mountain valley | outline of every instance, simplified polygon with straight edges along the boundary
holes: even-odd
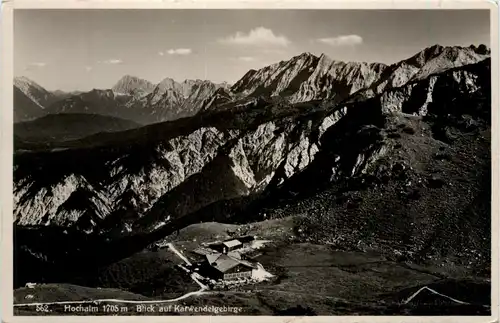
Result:
[[[181,83],[168,78],[157,84],[131,76],[124,76],[113,88],[58,96],[23,78],[14,82],[15,139],[14,156],[15,295],[26,293],[22,286],[33,281],[70,288],[66,284],[120,290],[150,299],[194,291],[191,285],[184,290],[177,282],[191,283],[164,251],[151,249],[159,241],[168,241],[187,248],[194,242],[231,237],[238,229],[270,241],[257,260],[277,276],[277,281],[265,283],[255,294],[209,294],[184,300],[188,305],[208,300],[238,304],[258,314],[292,315],[367,314],[427,314],[436,310],[431,300],[409,305],[400,304],[421,286],[432,286],[463,300],[467,293],[452,286],[467,286],[483,291],[489,289],[491,240],[491,66],[490,51],[483,46],[449,47],[434,45],[396,64],[342,62],[306,53],[258,70],[251,70],[232,86],[200,80],[187,80]],[[466,305],[447,304],[436,306],[448,313],[487,313],[490,299],[472,293]],[[308,294],[324,297],[320,303],[306,299]]]

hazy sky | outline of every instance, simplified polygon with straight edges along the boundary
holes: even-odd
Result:
[[[336,60],[392,63],[411,56],[422,49],[435,44],[450,45],[490,44],[489,27],[489,11],[469,10],[395,10],[391,11],[345,10],[17,10],[14,15],[14,74],[27,76],[49,90],[88,90],[94,88],[109,88],[121,77],[126,74],[138,76],[156,83],[166,77],[181,81],[194,78],[234,82],[252,68],[258,68],[287,59],[306,51],[318,55],[324,53]]]

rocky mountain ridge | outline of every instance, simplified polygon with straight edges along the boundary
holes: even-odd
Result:
[[[209,81],[197,80],[186,80],[181,83],[167,77],[156,85],[148,81],[134,76],[126,75],[109,90],[101,90],[95,89],[89,92],[72,95],[56,95],[45,90],[34,82],[24,77],[16,78],[15,83],[16,120],[21,121],[42,116],[48,113],[86,113],[106,115],[127,119],[145,124],[158,122],[192,116],[201,111],[217,110],[228,104],[236,105],[241,100],[245,101],[259,96],[278,97],[291,103],[305,102],[315,100],[329,100],[337,104],[345,99],[354,100],[363,100],[374,96],[394,87],[399,87],[409,82],[423,79],[433,73],[441,72],[448,69],[478,62],[488,57],[489,49],[484,46],[455,47],[434,45],[425,49],[409,58],[389,66],[377,63],[343,62],[333,60],[324,54],[317,56],[307,52],[294,57],[289,60],[270,65],[258,70],[251,70],[232,86],[226,83],[218,84]]]
[[[426,78],[430,75],[442,72],[452,68],[463,66],[476,63],[488,58],[490,54],[489,50],[483,45],[478,47],[472,45],[469,47],[432,45],[411,57],[391,65],[385,69],[383,73],[378,80],[368,87],[359,91],[352,96],[351,100],[363,100],[374,96],[392,88],[400,87],[410,82],[421,80]]]
[[[176,119],[184,117],[188,117],[196,114],[203,108],[203,104],[219,89],[227,88],[227,84],[216,84],[210,81],[202,80],[186,80],[180,83],[170,78],[166,78],[156,85],[150,93],[136,100],[132,100],[126,104],[128,108],[137,108],[141,107],[149,112],[150,115],[155,116],[157,122]]]
[[[30,79],[21,75],[20,77],[15,77],[13,82],[14,86],[22,92],[29,98],[42,107],[44,107],[51,103],[55,99],[55,95],[45,89],[37,83]]]
[[[150,93],[154,89],[155,85],[149,81],[130,75],[126,75],[120,79],[111,89],[114,92],[118,94],[126,94],[134,96],[141,96]]]
[[[46,107],[40,106],[42,112],[38,113],[37,118],[46,114],[75,113],[87,113],[126,119],[145,124],[160,122],[193,115],[202,109],[203,103],[209,98],[220,88],[228,88],[227,83],[216,84],[209,81],[195,80],[186,80],[180,83],[168,78],[155,85],[149,81],[127,75],[122,78],[110,89],[97,89],[72,95],[59,96],[61,99],[54,102]],[[21,106],[19,98],[16,102],[17,107]]]
[[[46,107],[57,100],[57,96],[45,89],[34,81],[22,76],[20,77],[15,77],[13,81],[14,99],[15,104],[14,115],[14,122],[31,120],[46,114]]]
[[[123,133],[111,144],[88,149],[75,148],[56,152],[19,154],[15,159],[15,218],[18,225],[77,225],[91,231],[107,218],[119,218],[123,228],[155,226],[169,216],[174,218],[183,216],[219,200],[256,194],[273,185],[280,185],[308,167],[322,149],[322,137],[348,114],[351,105],[337,105],[323,106],[316,103],[304,104],[300,103],[276,107],[272,101],[257,102],[253,108],[241,107],[235,111],[224,110],[201,118],[184,119],[177,122],[155,125]],[[486,61],[443,72],[398,88],[391,89],[370,100],[364,115],[353,116],[369,124],[384,115],[402,113],[423,116],[430,114],[442,114],[452,100],[484,92],[489,80],[486,76],[490,63]],[[339,164],[331,169],[338,176],[354,176],[361,173],[370,165],[389,151],[387,147],[357,151],[353,159],[339,156]],[[199,194],[189,195],[182,193],[195,190]],[[84,159],[89,160],[84,166],[79,162]],[[465,111],[456,111],[461,115]]]
[[[334,98],[340,101],[357,90],[368,87],[379,77],[386,67],[384,64],[372,64],[353,62],[347,63],[333,60],[323,54],[319,57],[307,52],[288,60],[267,66],[259,70],[251,70],[231,87],[231,91],[240,96],[256,96],[263,95],[285,97],[292,103],[309,101],[319,99],[330,99]]]

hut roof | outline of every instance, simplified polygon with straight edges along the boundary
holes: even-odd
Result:
[[[240,241],[236,240],[229,240],[231,241],[227,241],[223,242],[224,245],[230,248],[233,247],[243,244]]]
[[[229,255],[217,253],[217,254],[206,255],[208,261],[211,266],[220,272],[224,273],[233,268],[239,265],[242,265],[251,269],[255,267],[250,263],[246,261],[234,258]]]

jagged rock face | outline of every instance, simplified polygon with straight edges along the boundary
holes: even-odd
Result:
[[[355,93],[349,100],[365,100],[393,88],[401,87],[409,83],[425,79],[434,74],[443,72],[449,69],[479,62],[489,57],[489,52],[483,48],[469,47],[445,47],[436,45],[428,48],[407,59],[389,66],[377,63],[340,62],[335,61],[323,54],[317,57],[309,53],[304,53],[289,60],[267,66],[259,70],[250,70],[231,88],[231,92],[238,98],[249,96],[280,96],[293,103],[322,99],[329,99],[337,103],[349,97]]]
[[[113,91],[117,93],[122,94],[136,95],[141,96],[146,94],[151,93],[155,86],[154,84],[148,81],[134,76],[126,75],[119,80],[112,88]]]
[[[160,196],[183,181],[188,176],[200,171],[201,167],[210,160],[217,149],[219,140],[224,139],[223,134],[212,128],[201,128],[190,134],[173,138],[163,143],[161,142],[144,150],[139,149],[121,154],[113,154],[113,159],[107,161],[107,156],[99,155],[102,159],[98,162],[82,168],[72,161],[67,169],[60,169],[52,174],[50,188],[44,188],[32,193],[33,183],[31,179],[23,177],[16,188],[15,204],[19,202],[21,198],[30,196],[29,201],[24,207],[15,208],[15,215],[18,220],[19,224],[62,224],[69,220],[75,221],[87,211],[91,211],[93,218],[103,218],[111,212],[109,206],[114,205],[126,194],[134,196],[121,203],[129,203],[140,212],[147,210]],[[85,192],[87,197],[80,195],[80,206],[87,204],[90,208],[83,210],[74,209],[70,211],[72,216],[70,220],[67,212],[55,212],[66,208],[65,203],[79,190]],[[91,180],[94,172],[99,172],[102,177],[96,181]],[[64,158],[68,156],[63,153],[53,158]],[[107,181],[107,185],[102,186],[101,180]],[[51,167],[48,163],[39,167]],[[142,164],[147,157],[148,162]],[[141,165],[134,165],[135,161]],[[144,156],[147,150],[148,155]],[[95,196],[99,197],[98,201]]]
[[[204,99],[213,93],[217,88],[218,90],[218,86],[213,83],[209,81],[197,81],[199,82],[194,82],[184,89],[184,96],[188,98],[194,102],[199,102],[199,101]]]
[[[98,149],[92,153],[96,157],[83,166],[73,151],[67,150],[54,154],[47,160],[42,161],[35,169],[28,170],[35,155],[22,155],[17,159],[15,197],[15,215],[17,223],[23,225],[31,224],[84,225],[86,230],[121,207],[132,208],[136,213],[135,221],[148,214],[158,201],[175,189],[179,189],[195,175],[203,174],[210,167],[226,174],[217,177],[231,177],[234,181],[242,183],[243,191],[225,193],[234,195],[249,194],[261,191],[272,181],[283,181],[305,168],[314,158],[319,149],[318,137],[313,130],[319,127],[324,131],[341,116],[335,112],[324,123],[312,122],[297,123],[292,119],[283,119],[262,123],[254,129],[220,129],[213,127],[202,127],[190,133],[180,134],[172,138],[158,141],[150,145],[115,151],[110,147]],[[193,202],[193,206],[186,206],[183,212],[194,211],[200,205]],[[73,203],[67,202],[75,199],[78,195],[78,205],[72,209]],[[223,162],[224,166],[219,165],[221,156],[229,156]],[[43,188],[37,189],[40,180],[44,182]],[[42,179],[50,173],[50,179]],[[201,194],[205,199],[209,194]],[[225,167],[231,171],[228,175]],[[89,207],[81,209],[84,204]]]
[[[366,89],[362,89],[355,95],[353,99],[363,100],[377,95],[392,88],[401,87],[409,83],[425,79],[431,75],[443,72],[449,69],[477,63],[488,58],[489,56],[488,52],[474,47],[445,47],[436,45],[426,49],[407,59],[392,65],[386,69],[379,79]]]
[[[379,97],[380,103],[384,108],[384,112],[400,112],[423,116],[429,113],[435,113],[435,111],[429,111],[430,106],[438,106],[444,101],[446,101],[446,97],[452,93],[460,93],[466,96],[477,95],[483,95],[483,91],[487,89],[489,82],[487,78],[489,67],[489,60],[475,65],[459,69],[453,69],[437,75],[433,75],[419,82],[413,82],[405,86],[386,91]]]
[[[54,95],[35,82],[31,80],[26,77],[15,77],[14,80],[14,87],[18,88],[19,90],[36,103],[43,107],[45,107],[49,104],[53,102],[54,98]]]
[[[124,76],[111,90],[94,90],[71,96],[53,104],[47,109],[47,113],[85,113],[116,117],[130,120],[144,124],[155,123],[193,115],[203,108],[203,104],[220,88],[228,86],[226,84],[217,85],[209,81],[195,80],[187,80],[181,83],[168,78],[155,85],[145,80],[131,76]]]
[[[240,96],[257,96],[261,95],[270,96],[279,95],[287,90],[286,89],[300,86],[301,82],[309,76],[314,71],[314,67],[318,61],[317,57],[309,53],[305,53],[298,56],[294,57],[288,61],[284,61],[271,65],[265,67],[257,71],[251,70],[246,74],[237,82],[231,87],[231,91]]]
[[[63,113],[85,113],[105,115],[113,116],[117,116],[120,112],[122,105],[128,101],[131,96],[127,95],[120,95],[113,92],[113,90],[101,90],[96,89],[79,94],[57,102],[48,107],[47,112],[52,114]]]
[[[251,70],[231,87],[227,83],[215,84],[209,81],[189,80],[180,83],[168,78],[156,85],[142,79],[126,75],[110,90],[94,90],[87,93],[80,93],[54,103],[59,97],[45,90],[34,82],[25,78],[15,79],[16,122],[42,116],[47,113],[86,113],[107,115],[127,119],[146,124],[192,116],[200,111],[217,110],[231,102],[258,96],[279,97],[291,103],[306,102],[313,100],[330,99],[334,104],[350,97],[350,101],[365,100],[393,88],[401,87],[409,83],[425,79],[430,75],[443,72],[449,69],[479,62],[489,57],[489,50],[483,46],[475,47],[445,47],[436,45],[428,48],[407,59],[390,66],[374,63],[337,62],[324,55],[317,57],[309,53],[304,53],[289,60],[270,65],[258,70]],[[43,108],[50,105],[45,113]]]
[[[69,98],[69,97],[77,95],[84,93],[84,91],[73,91],[67,92],[59,90],[55,90],[57,91],[53,91],[52,93],[55,97],[56,98],[54,102],[57,101]]]
[[[168,103],[177,104],[181,102],[184,97],[182,86],[174,80],[170,78],[165,78],[156,86],[151,95],[150,95],[145,99],[151,104],[157,104],[162,98],[165,102],[167,99],[171,102],[166,102]]]
[[[229,92],[232,86],[232,85],[227,82],[221,82],[223,83],[218,83],[216,84],[218,88],[221,88],[227,92]]]
[[[170,78],[166,78],[159,83],[149,95],[143,97],[138,101],[131,101],[128,106],[137,106],[141,107],[148,112],[149,117],[152,122],[159,122],[169,120],[173,120],[194,115],[199,112],[219,88],[227,87],[226,84],[217,85],[209,81],[197,80],[189,80],[179,83]]]
[[[205,99],[201,105],[202,107],[200,111],[215,111],[233,100],[233,98],[228,90],[222,87],[218,89],[213,93],[213,94]]]
[[[14,182],[14,215],[17,223],[22,225],[39,224],[74,225],[89,230],[100,230],[102,222],[112,218],[116,225],[141,230],[153,228],[169,216],[175,219],[199,210],[217,201],[255,194],[290,181],[314,163],[323,179],[335,181],[362,173],[391,150],[377,134],[382,126],[384,115],[403,113],[443,115],[451,113],[448,102],[461,101],[470,96],[488,97],[489,71],[489,59],[480,63],[450,70],[385,92],[369,100],[326,108],[316,107],[307,113],[285,102],[283,109],[275,109],[272,103],[255,98],[233,110],[225,110],[199,118],[183,119],[179,127],[175,123],[154,125],[122,136],[127,141],[122,144],[75,148],[61,151],[24,153],[15,156]],[[375,80],[362,72],[363,68],[344,70],[345,66],[340,69],[361,83]],[[172,82],[163,85],[167,90],[176,91],[175,99],[185,98],[181,87]],[[473,108],[465,104],[459,113],[474,113]],[[279,64],[267,70],[269,75],[279,72]],[[172,129],[159,136],[155,129]],[[313,61],[312,57],[303,57],[303,64]],[[202,90],[193,86],[190,96]],[[329,69],[336,70],[336,65],[332,62]],[[381,67],[371,66],[375,71]],[[234,85],[237,89],[242,83]]]
[[[195,115],[202,107],[203,102],[209,97],[213,95],[214,93],[219,87],[215,84],[209,81],[203,81],[197,80],[199,81],[194,82],[188,86],[184,85],[184,96],[186,99],[188,105],[193,107],[193,111],[187,114]]]
[[[160,197],[185,181],[188,177],[201,172],[218,155],[221,148],[229,144],[229,154],[233,175],[247,185],[248,193],[264,188],[268,184],[279,165],[286,161],[286,177],[292,176],[294,171],[302,169],[314,155],[315,149],[310,147],[309,140],[303,133],[300,142],[287,144],[285,140],[294,128],[280,130],[285,131],[276,137],[275,132],[279,130],[274,123],[267,123],[260,126],[255,130],[244,133],[237,131],[222,132],[213,127],[201,128],[189,134],[176,137],[164,142],[159,142],[145,151],[127,152],[114,157],[111,161],[86,166],[82,169],[72,164],[65,174],[52,174],[54,183],[35,192],[31,192],[40,173],[18,178],[15,193],[15,216],[19,224],[52,224],[63,225],[67,223],[74,223],[87,213],[92,213],[91,221],[103,219],[112,212],[112,206],[118,207],[124,194],[134,196],[126,201],[140,214],[145,214]],[[129,164],[135,159],[143,159],[142,163],[132,172]],[[70,199],[77,193],[80,205],[72,209]],[[101,173],[102,178],[95,182],[88,178],[94,173]],[[66,158],[63,151],[57,158]],[[228,144],[231,140],[237,138],[237,142]],[[18,168],[15,173],[19,174],[22,169]],[[42,169],[50,165],[39,165]],[[88,206],[80,209],[84,205]]]
[[[14,107],[14,123],[28,121],[44,116],[46,114],[45,107],[34,101],[30,98],[18,88],[15,85],[13,89]]]
[[[44,109],[57,99],[57,97],[33,81],[25,77],[16,77],[14,80],[14,122],[27,121],[43,116],[47,113]]]
[[[304,53],[287,61],[265,67],[257,71],[251,70],[230,89],[238,96],[254,96],[263,95],[287,97],[290,102],[303,102],[313,100],[338,97],[342,100],[355,91],[368,87],[379,78],[386,67],[384,64],[348,63],[334,61],[323,54],[319,58],[309,53]]]
[[[340,100],[357,91],[371,86],[380,77],[387,67],[385,64],[350,63],[338,62],[332,60],[325,55],[322,55],[315,70],[308,80],[301,84],[299,91],[292,97],[292,101],[299,102],[325,98],[330,99],[335,98],[338,96]]]

